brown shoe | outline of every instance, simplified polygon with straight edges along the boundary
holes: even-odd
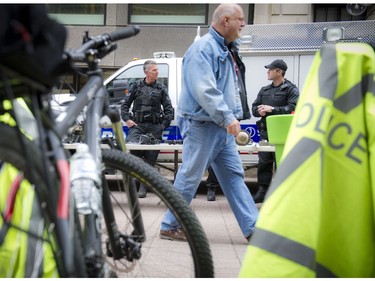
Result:
[[[187,241],[185,234],[181,228],[176,228],[178,229],[165,230],[161,230],[160,233],[160,238],[174,241]]]

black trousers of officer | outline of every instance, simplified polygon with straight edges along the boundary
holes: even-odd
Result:
[[[162,139],[162,133],[163,131],[161,123],[145,122],[137,122],[137,125],[129,129],[127,140],[129,142],[135,143],[139,143],[141,135],[149,133],[152,133],[155,138],[161,141]],[[154,166],[158,157],[160,150],[134,150],[129,152],[130,153],[144,160],[151,165]]]
[[[272,179],[275,161],[275,153],[273,152],[258,152],[258,159],[259,157],[258,164],[257,174],[258,182],[258,186],[262,186],[267,187],[270,185]],[[261,140],[267,140],[268,142],[268,136],[266,131],[261,130],[260,133]]]
[[[208,169],[208,176],[206,181],[206,185],[209,186],[215,187],[219,187],[219,183],[213,170],[211,166]]]
[[[271,152],[258,152],[258,159],[259,157],[257,173],[258,182],[258,186],[262,186],[267,187],[270,185],[272,179],[273,173],[273,166],[275,162],[275,153]]]

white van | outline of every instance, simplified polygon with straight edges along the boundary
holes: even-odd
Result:
[[[302,59],[304,74],[308,71],[313,58],[311,53],[307,57],[294,54],[283,54],[279,55],[271,54],[261,56],[249,56],[243,55],[242,59],[246,66],[246,83],[248,103],[250,108],[255,99],[261,87],[271,83],[267,79],[267,70],[263,67],[276,59],[281,58],[287,62],[288,66],[287,78],[291,81],[297,76],[295,69],[301,71],[299,63]],[[159,73],[158,81],[167,86],[168,92],[173,106],[175,110],[175,118],[177,115],[177,108],[181,86],[181,78],[183,74],[181,70],[182,58],[175,57],[174,52],[156,52],[153,59],[158,63]],[[143,64],[147,59],[136,59],[130,62],[110,76],[104,83],[108,91],[111,98],[120,98],[124,96],[130,84],[139,79],[143,79],[145,76],[143,69]],[[259,132],[256,125],[257,118],[253,117],[250,119],[241,121],[241,129],[247,131],[253,142],[259,142]],[[173,120],[170,127],[166,128],[163,133],[163,142],[171,142],[181,140],[181,136],[175,120]],[[257,163],[257,154],[250,154],[242,151],[241,157],[245,166]],[[173,153],[167,152],[159,153],[158,162],[173,162]],[[112,128],[102,128],[102,137],[113,137]],[[125,135],[129,131],[125,122],[123,122]],[[288,73],[290,73],[290,79]]]
[[[302,72],[305,76],[313,58],[312,54],[305,55],[287,54],[278,55],[272,54],[259,56],[243,56],[242,58],[246,66],[246,83],[248,103],[250,108],[256,97],[261,87],[271,83],[267,79],[267,70],[264,66],[279,58],[284,59],[288,63],[287,79],[293,82],[301,74],[295,72]],[[156,52],[153,59],[158,63],[159,73],[159,81],[167,86],[169,95],[175,110],[175,116],[177,116],[177,108],[181,86],[181,72],[182,58],[176,58],[173,52]],[[143,64],[148,59],[136,59],[121,68],[108,78],[104,83],[112,98],[123,97],[130,83],[137,80],[145,77],[143,69]],[[241,121],[241,129],[248,132],[253,142],[259,142],[259,134],[256,124],[257,118],[252,117],[251,119]],[[169,128],[165,129],[163,135],[163,141],[168,141],[181,140],[181,136],[174,120]],[[111,136],[111,129],[103,129],[103,136]],[[128,129],[124,123],[124,130],[126,134]],[[303,68],[301,68],[300,60],[303,64]]]

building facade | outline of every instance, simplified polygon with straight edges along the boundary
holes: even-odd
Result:
[[[140,26],[141,31],[137,36],[118,42],[117,50],[102,60],[102,66],[106,70],[105,76],[109,75],[128,62],[135,58],[146,58],[153,57],[153,53],[159,51],[173,51],[178,56],[183,56],[197,34],[197,27],[200,26],[200,36],[205,34],[211,22],[213,12],[218,4],[80,4],[49,4],[49,14],[65,24],[68,30],[67,48],[75,48],[80,46],[83,34],[88,30],[90,37],[103,33],[109,33],[124,26],[136,24]],[[299,23],[325,21],[345,21],[375,19],[374,5],[364,5],[349,7],[345,4],[240,4],[244,11],[246,24],[251,25],[264,24]]]

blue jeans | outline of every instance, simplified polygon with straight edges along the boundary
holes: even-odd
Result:
[[[197,190],[206,169],[211,165],[216,175],[220,185],[236,218],[244,236],[246,237],[253,233],[258,214],[254,201],[244,181],[244,171],[233,135],[228,135],[225,129],[210,121],[199,121],[191,120],[179,117],[177,120],[183,139],[182,164],[178,171],[174,184],[174,187],[179,191],[186,201],[190,204]],[[180,227],[175,217],[168,208],[161,225],[161,230],[168,230]]]

